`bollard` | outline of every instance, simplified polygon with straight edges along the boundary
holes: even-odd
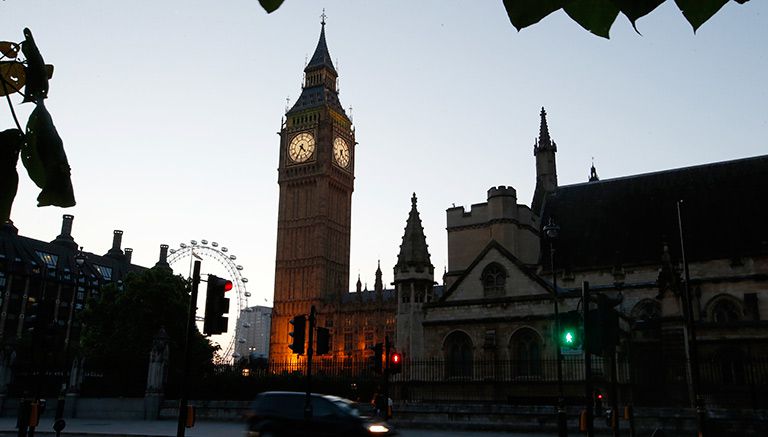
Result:
[[[196,419],[196,410],[194,406],[188,405],[187,408],[185,419],[185,424],[186,428],[190,428],[194,427]]]

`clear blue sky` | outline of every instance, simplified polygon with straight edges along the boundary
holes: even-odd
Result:
[[[134,248],[134,263],[150,266],[156,262],[161,242],[172,246],[204,238],[226,244],[245,268],[252,304],[272,304],[277,206],[278,131],[288,96],[293,103],[299,94],[304,63],[317,44],[322,8],[327,9],[327,42],[340,74],[341,102],[352,110],[358,141],[352,220],[351,288],[359,273],[372,289],[377,259],[381,259],[385,282],[390,282],[412,194],[416,192],[435,271],[442,273],[446,262],[445,209],[485,201],[488,187],[514,185],[520,203],[530,204],[535,180],[533,150],[542,105],[548,110],[550,131],[558,146],[558,168],[561,185],[586,181],[592,156],[602,179],[763,154],[768,144],[768,3],[728,4],[695,34],[671,0],[639,22],[640,36],[620,17],[607,40],[588,34],[560,11],[519,34],[509,22],[501,1],[328,1],[289,0],[276,12],[268,16],[255,0],[199,1],[7,0],[0,2],[0,40],[21,41],[23,27],[30,27],[46,61],[56,66],[47,103],[68,153],[78,206],[68,209],[36,208],[37,191],[19,163],[22,180],[12,216],[22,235],[50,241],[59,233],[62,213],[75,214],[74,237],[88,252],[105,253],[110,247],[113,229],[124,230],[123,247]],[[8,108],[0,111],[1,129],[13,127]],[[22,118],[32,109],[22,105]]]

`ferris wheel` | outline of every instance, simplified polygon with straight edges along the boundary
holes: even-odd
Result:
[[[251,294],[245,287],[249,280],[243,276],[243,266],[236,263],[237,257],[233,254],[229,253],[229,249],[225,246],[221,246],[216,241],[199,240],[192,240],[188,243],[181,243],[178,248],[170,249],[167,261],[171,266],[187,258],[191,266],[193,256],[214,260],[225,269],[233,285],[234,296],[230,298],[229,319],[236,318],[234,334],[230,338],[226,345],[221,345],[222,349],[218,358],[223,362],[228,362],[239,359],[241,355],[235,350],[236,344],[245,342],[245,331],[251,327],[249,323],[240,323],[239,317],[242,311],[249,312],[253,311],[247,302]]]

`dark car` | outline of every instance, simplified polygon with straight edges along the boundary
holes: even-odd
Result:
[[[361,417],[353,402],[347,399],[328,395],[310,394],[311,414],[306,418],[305,413],[306,394],[301,392],[266,392],[258,395],[252,405],[248,418],[248,437],[285,436],[339,436],[348,437],[391,436],[396,434],[392,427],[384,422]]]

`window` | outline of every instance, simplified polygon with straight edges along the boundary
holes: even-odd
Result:
[[[466,333],[459,331],[455,331],[447,337],[444,344],[445,364],[446,378],[471,378],[473,367],[473,345],[471,339]]]
[[[510,341],[512,372],[514,376],[520,377],[541,376],[541,345],[539,335],[532,328],[523,328],[515,332]]]
[[[711,319],[716,323],[727,323],[741,320],[741,310],[738,304],[733,300],[727,297],[723,297],[714,302],[711,312]]]
[[[97,271],[102,278],[107,281],[111,281],[112,277],[112,268],[100,265],[94,264],[93,265],[93,266]]]
[[[353,344],[353,334],[349,333],[345,333],[344,336],[344,349],[346,352],[350,352],[354,349]]]
[[[485,297],[497,297],[504,296],[505,292],[505,286],[507,274],[504,268],[500,265],[496,263],[490,263],[483,271],[481,277]]]
[[[45,264],[47,268],[51,269],[55,269],[57,265],[58,256],[46,252],[36,251],[37,256],[39,257],[41,261]]]
[[[490,329],[485,331],[485,336],[484,347],[489,348],[494,348],[496,345],[496,330]]]

